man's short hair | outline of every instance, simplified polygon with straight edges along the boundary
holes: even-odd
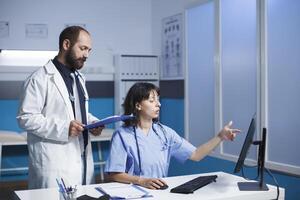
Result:
[[[70,41],[72,47],[75,44],[78,38],[80,31],[83,31],[89,34],[90,34],[87,30],[82,27],[78,26],[70,26],[66,28],[60,33],[59,40],[59,50],[62,50],[63,46],[63,42],[66,38],[67,39]]]

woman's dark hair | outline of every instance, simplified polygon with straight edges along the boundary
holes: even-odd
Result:
[[[60,33],[59,40],[59,50],[62,50],[63,46],[63,41],[67,39],[70,40],[71,45],[73,46],[76,42],[78,38],[80,31],[83,31],[89,34],[89,32],[85,29],[83,27],[77,26],[70,26],[66,28]]]
[[[156,91],[158,95],[160,95],[160,91],[158,87],[151,83],[145,82],[138,82],[134,84],[129,90],[124,101],[123,105],[122,105],[124,109],[124,114],[127,115],[133,114],[133,115],[137,117],[133,120],[129,120],[125,121],[125,126],[133,126],[137,125],[138,121],[139,118],[137,109],[136,108],[136,104],[142,102],[140,101],[147,100],[149,97],[152,90]],[[154,121],[157,121],[159,119],[154,119]]]

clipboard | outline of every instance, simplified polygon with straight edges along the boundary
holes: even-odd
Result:
[[[88,130],[91,129],[106,125],[107,124],[114,123],[120,121],[122,121],[131,120],[135,118],[135,116],[131,115],[113,115],[115,116],[110,116],[93,123],[89,124],[85,126],[84,125],[84,129]]]
[[[104,195],[109,195],[111,200],[119,200],[132,199],[136,199],[152,197],[154,196],[150,194],[150,193],[137,185],[131,184],[122,185],[116,186],[105,187],[107,186],[100,187],[96,187],[95,189]]]

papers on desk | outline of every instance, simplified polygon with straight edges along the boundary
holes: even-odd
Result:
[[[100,120],[94,123],[86,125],[84,128],[85,129],[91,129],[106,125],[107,124],[114,123],[120,121],[130,120],[135,118],[135,116],[131,115],[113,115],[115,116],[110,116],[106,118]]]
[[[123,184],[125,185],[106,186],[96,187],[95,189],[101,193],[110,195],[111,199],[115,200],[116,199],[136,199],[141,198],[152,197],[152,195],[147,191],[136,185],[130,184]]]

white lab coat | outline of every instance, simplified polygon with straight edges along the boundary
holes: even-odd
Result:
[[[29,155],[29,188],[40,188],[57,187],[56,178],[64,178],[65,181],[73,185],[80,185],[82,182],[82,163],[80,145],[78,137],[69,137],[68,135],[70,122],[74,117],[72,106],[67,88],[63,79],[56,67],[50,60],[47,64],[36,71],[26,80],[24,85],[19,112],[17,117],[19,126],[27,131],[27,136]],[[86,151],[87,153],[87,184],[92,183],[94,170],[90,137]],[[89,123],[98,119],[88,112],[88,97],[83,78],[80,78],[84,91],[86,101],[87,121]]]

